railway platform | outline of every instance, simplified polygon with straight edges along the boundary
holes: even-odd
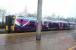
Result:
[[[4,34],[0,34],[0,50],[67,50],[72,47],[76,45],[76,30],[65,30],[63,31],[48,31],[42,32],[42,34],[41,41],[36,41],[36,32],[28,32],[26,33],[27,32],[23,33],[18,33]]]

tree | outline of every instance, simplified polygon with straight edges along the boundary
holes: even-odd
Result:
[[[29,17],[37,17],[37,14],[30,14],[30,13],[26,16]]]
[[[2,9],[0,9],[0,17],[2,17],[2,28],[4,25],[4,20],[6,12],[6,10]]]

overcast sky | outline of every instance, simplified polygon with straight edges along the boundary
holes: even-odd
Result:
[[[55,13],[56,15],[60,15],[66,17],[71,17],[69,16],[75,17],[76,15],[76,0],[43,0],[43,9],[42,7],[43,11],[43,16],[47,16]],[[2,9],[6,9],[8,13],[9,12],[11,14],[19,13],[25,11],[23,10],[27,9],[27,12],[30,13],[36,13],[37,11],[37,0],[0,0],[0,8]]]

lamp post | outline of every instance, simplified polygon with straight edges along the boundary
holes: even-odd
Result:
[[[41,40],[41,28],[42,16],[42,0],[38,0],[37,11],[37,24],[38,22],[37,29],[36,40]]]

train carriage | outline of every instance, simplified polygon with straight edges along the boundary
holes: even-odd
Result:
[[[15,31],[36,31],[37,25],[37,19],[33,17],[19,17],[16,19],[15,26],[16,24],[15,29]],[[42,25],[41,23],[42,29],[42,31],[49,30],[59,30],[70,29],[70,24],[67,22],[62,21],[58,21],[46,20],[42,20]]]

